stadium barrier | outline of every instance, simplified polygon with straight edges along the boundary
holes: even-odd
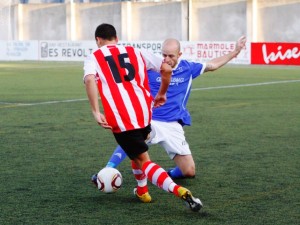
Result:
[[[61,61],[83,61],[85,57],[91,53],[96,47],[95,41],[57,41],[42,40],[38,41],[0,41],[0,60],[5,61],[9,60],[13,61],[22,60]],[[255,64],[278,65],[300,65],[300,43],[247,43],[246,46],[238,56],[229,63],[233,64]],[[212,59],[223,55],[231,51],[235,48],[235,42],[219,42],[215,41],[211,42],[191,42],[183,41],[181,44],[182,57],[189,60],[201,62],[206,62]],[[148,41],[128,42],[120,41],[119,44],[126,45],[130,45],[140,49],[143,48],[148,50],[156,54],[161,55],[161,50],[162,42],[158,41]]]

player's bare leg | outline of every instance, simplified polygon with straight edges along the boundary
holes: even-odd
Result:
[[[192,155],[176,155],[173,160],[174,160],[175,164],[178,166],[182,173],[184,179],[185,178],[194,178],[195,176],[195,164]]]

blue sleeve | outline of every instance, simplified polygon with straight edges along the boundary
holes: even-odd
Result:
[[[194,79],[199,76],[203,73],[205,68],[205,64],[193,62],[188,63],[190,64],[191,71],[192,75],[192,79]]]

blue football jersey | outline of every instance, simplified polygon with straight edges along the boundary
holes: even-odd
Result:
[[[183,125],[191,125],[191,119],[190,114],[186,107],[190,93],[192,85],[192,80],[194,79],[203,73],[205,68],[205,64],[198,63],[194,62],[190,62],[186,60],[180,60],[176,68],[173,69],[171,80],[167,93],[167,101],[163,106],[153,109],[152,119],[166,122],[177,121]],[[155,97],[158,91],[160,86],[161,80],[160,74],[154,71],[149,70],[148,73],[150,89],[152,96]]]

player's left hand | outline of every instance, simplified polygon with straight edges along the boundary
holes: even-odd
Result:
[[[236,43],[236,49],[239,53],[243,48],[245,48],[246,41],[246,37],[245,36],[241,36]]]

